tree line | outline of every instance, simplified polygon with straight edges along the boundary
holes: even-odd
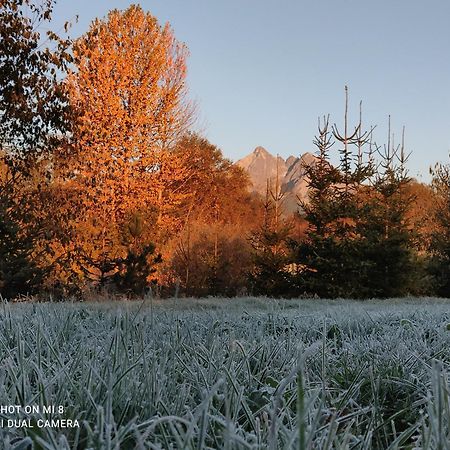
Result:
[[[124,11],[113,10],[103,19],[96,19],[84,35],[74,40],[41,30],[50,23],[55,1],[0,0],[0,294],[5,298],[35,295],[44,298],[88,298],[100,295],[140,296],[148,292],[163,296],[245,295],[347,297],[359,298],[413,295],[450,295],[449,275],[450,247],[450,180],[448,164],[435,166],[431,185],[418,184],[408,176],[405,144],[394,145],[390,131],[387,144],[379,146],[374,140],[373,129],[363,130],[362,119],[352,129],[345,113],[343,130],[336,128],[326,116],[318,125],[316,162],[305,168],[309,182],[309,201],[299,202],[298,213],[288,216],[283,209],[284,194],[277,181],[269,182],[264,198],[250,192],[249,176],[203,137],[191,131],[197,109],[189,99],[186,84],[187,48],[176,39],[170,25],[161,26],[153,15],[134,5]],[[341,163],[336,167],[329,161],[332,150],[337,152]]]

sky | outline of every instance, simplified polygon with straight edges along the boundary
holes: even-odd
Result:
[[[70,33],[74,38],[85,32],[94,17],[103,17],[113,8],[126,9],[131,3],[138,3],[163,23],[170,22],[177,38],[189,47],[188,80],[190,96],[198,105],[197,128],[230,159],[237,160],[260,146],[283,157],[314,151],[313,140],[317,130],[318,117],[330,114],[330,122],[342,126],[345,94],[344,87],[348,85],[351,124],[359,113],[359,102],[363,103],[363,121],[366,126],[376,125],[375,138],[380,145],[387,142],[387,127],[389,114],[395,142],[399,142],[403,125],[406,130],[406,147],[411,153],[409,164],[410,175],[424,181],[429,181],[429,168],[437,162],[449,162],[450,145],[450,0],[144,0],[140,2],[120,0],[58,0],[54,12],[54,29],[79,16]],[[331,157],[336,160],[337,146]]]

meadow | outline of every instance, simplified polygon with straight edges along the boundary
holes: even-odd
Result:
[[[3,303],[0,308],[0,418],[4,425],[0,430],[3,449],[312,449],[450,449],[450,418],[448,372],[450,361],[450,301],[429,298],[358,301],[334,300],[277,300],[262,298],[223,299],[210,298],[131,302],[79,303]],[[7,421],[18,419],[17,427],[7,427]],[[19,406],[17,412],[5,410],[12,405]],[[54,426],[42,426],[45,420],[53,421]],[[68,423],[76,420],[79,426]]]

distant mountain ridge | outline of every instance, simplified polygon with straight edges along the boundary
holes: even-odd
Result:
[[[249,174],[253,191],[265,197],[268,179],[272,189],[275,187],[277,176],[281,191],[285,193],[285,206],[286,212],[292,212],[297,209],[298,199],[307,200],[308,192],[308,181],[304,167],[315,163],[317,159],[313,154],[307,152],[298,157],[290,155],[286,160],[279,156],[275,156],[259,145],[253,152],[236,162],[236,164],[244,169]]]

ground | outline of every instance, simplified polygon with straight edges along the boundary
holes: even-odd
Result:
[[[193,449],[220,448],[235,449],[283,448],[316,449],[445,449],[450,447],[450,412],[447,376],[450,360],[450,301],[435,299],[399,299],[364,301],[237,299],[209,298],[105,303],[3,304],[0,308],[0,437],[4,448],[92,449]]]

